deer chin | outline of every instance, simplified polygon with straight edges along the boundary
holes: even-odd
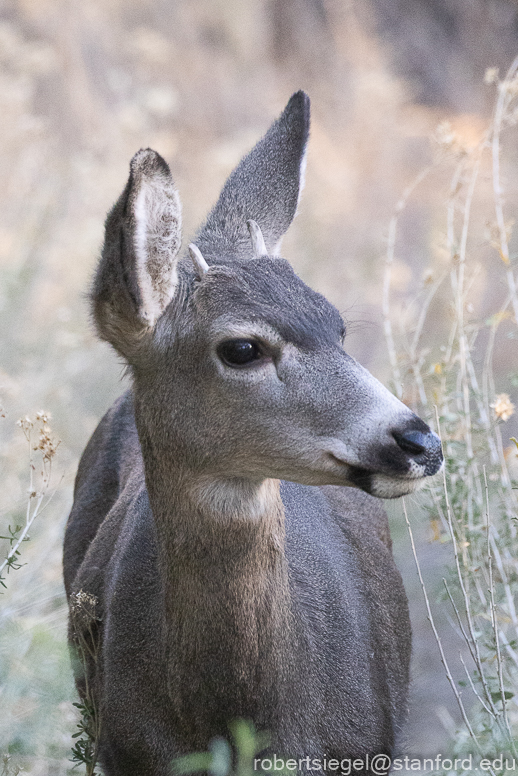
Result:
[[[426,472],[426,466],[417,464],[415,461],[411,461],[409,470],[403,474],[389,474],[375,471],[346,463],[331,452],[330,457],[335,464],[339,464],[342,469],[343,484],[360,489],[375,497],[382,499],[395,499],[415,492],[421,489],[432,476]],[[435,474],[441,471],[444,464],[441,464]]]
[[[384,474],[370,474],[370,480],[369,487],[364,489],[373,496],[383,499],[393,499],[414,493],[422,488],[428,479],[428,475],[413,479],[391,477]]]
[[[373,496],[383,499],[392,499],[401,497],[420,490],[433,475],[425,474],[424,471],[419,471],[425,467],[414,465],[406,475],[391,475],[353,468],[349,473],[349,478],[353,486],[363,490]],[[438,471],[442,471],[442,464]]]

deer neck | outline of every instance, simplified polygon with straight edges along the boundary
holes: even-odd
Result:
[[[150,497],[157,530],[159,562],[164,594],[164,631],[166,635],[169,693],[185,734],[186,743],[191,746],[205,746],[214,735],[228,735],[227,723],[235,717],[252,718],[261,725],[262,710],[268,710],[263,725],[271,727],[273,710],[279,708],[284,676],[288,668],[284,656],[290,653],[284,646],[293,642],[287,564],[284,552],[284,512],[277,479],[255,482],[194,475],[178,471],[172,476],[170,470],[151,485]]]

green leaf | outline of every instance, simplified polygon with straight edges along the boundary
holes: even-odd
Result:
[[[210,770],[212,764],[213,756],[211,752],[197,752],[177,758],[171,763],[171,767],[174,774],[178,776]]]
[[[502,693],[499,691],[494,691],[496,692],[491,692],[492,701],[497,702],[502,700]],[[505,700],[508,700],[514,697],[514,693],[506,690],[504,693]]]

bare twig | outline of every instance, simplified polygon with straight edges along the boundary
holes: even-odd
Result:
[[[458,271],[451,276],[455,278],[455,295],[456,313],[459,341],[460,369],[460,379],[462,388],[463,408],[465,427],[464,431],[466,444],[466,453],[469,460],[473,457],[473,450],[471,428],[470,395],[467,371],[467,354],[469,350],[465,329],[464,316],[464,282],[468,233],[471,210],[476,181],[478,177],[480,166],[479,157],[474,164],[465,201],[463,216],[463,223],[458,255]]]
[[[416,383],[418,387],[419,398],[422,405],[426,406],[428,402],[420,370],[421,364],[417,354],[419,343],[430,306],[437,292],[448,274],[448,269],[440,274],[438,278],[432,285],[421,306],[418,320],[413,335],[409,350],[409,356]]]
[[[430,165],[421,171],[411,184],[406,188],[396,207],[390,222],[389,227],[383,284],[382,309],[384,324],[384,330],[396,394],[400,399],[403,394],[403,386],[393,334],[390,311],[390,298],[391,276],[394,259],[397,229],[399,217],[406,206],[409,198],[415,189],[426,177],[435,165]]]
[[[469,649],[474,662],[476,662],[476,656],[473,650],[472,642],[465,630],[458,608],[452,596],[448,585],[446,579],[443,578],[443,582],[448,596],[451,604],[454,610],[461,633]]]
[[[410,539],[413,555],[425,602],[428,617],[440,654],[442,663],[444,667],[447,677],[460,709],[462,717],[471,737],[474,742],[477,749],[481,755],[483,754],[477,737],[473,729],[467,714],[459,692],[453,678],[443,649],[441,640],[435,624],[431,609],[416,550],[413,534],[407,512],[405,500],[403,497],[402,501],[404,514]],[[495,776],[493,769],[488,771]]]
[[[43,426],[45,430],[45,441],[49,441],[50,449],[42,454],[42,483],[41,489],[38,493],[35,488],[34,479],[35,466],[34,462],[33,451],[40,448],[33,448],[31,431],[34,424],[28,417],[19,421],[28,443],[29,451],[29,486],[25,520],[25,524],[20,531],[13,531],[10,540],[10,546],[5,558],[0,564],[0,580],[1,582],[3,570],[12,568],[22,543],[28,538],[29,531],[35,519],[47,505],[42,505],[49,488],[52,465],[52,458],[58,445],[50,441],[50,429],[44,425],[48,416],[44,413],[38,413],[37,418],[41,416],[42,430],[39,437],[43,436]]]
[[[474,629],[470,602],[460,565],[458,549],[454,528],[446,478],[446,470],[444,466],[443,471],[443,484],[445,499],[447,519],[453,546],[456,567],[459,584],[463,597],[465,610],[469,633],[475,656],[475,664],[480,676],[484,691],[485,697],[495,716],[498,716],[498,711],[494,705],[487,681],[482,663],[478,642],[476,638]],[[437,408],[435,406],[437,427],[439,436],[441,437],[440,422]]]
[[[31,496],[29,496],[25,525],[19,536],[13,546],[9,549],[5,559],[0,565],[0,578],[6,566],[10,565],[16,557],[19,549],[22,543],[26,538],[31,527],[35,519],[41,511],[41,506],[45,493],[46,492],[42,492],[38,495],[34,510],[31,513]]]
[[[463,658],[462,653],[459,653],[459,657],[462,664],[472,690],[475,695],[487,713],[494,717],[492,710],[488,707],[483,699],[477,691],[467,667]]]
[[[506,275],[516,323],[518,324],[518,294],[514,274],[511,266],[507,232],[503,211],[503,192],[500,171],[500,138],[504,117],[511,98],[509,86],[518,73],[518,56],[513,61],[507,73],[503,82],[499,84],[499,90],[493,122],[492,143],[493,183],[495,213],[499,235],[499,249],[501,258],[506,266]]]
[[[514,743],[507,712],[507,701],[505,691],[503,676],[503,669],[497,621],[494,587],[492,568],[492,557],[490,537],[490,523],[489,494],[486,471],[485,465],[483,469],[486,497],[486,515],[487,537],[487,557],[489,573],[489,590],[491,602],[491,618],[495,641],[498,671],[498,676],[502,706],[502,710],[504,722],[509,738],[509,742],[514,755],[518,758],[518,752]]]

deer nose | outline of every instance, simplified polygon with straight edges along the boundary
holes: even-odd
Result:
[[[400,449],[411,456],[418,463],[425,464],[425,472],[427,475],[436,473],[440,468],[443,461],[443,456],[440,438],[432,431],[410,430],[411,429],[401,432],[393,432],[392,434]]]

